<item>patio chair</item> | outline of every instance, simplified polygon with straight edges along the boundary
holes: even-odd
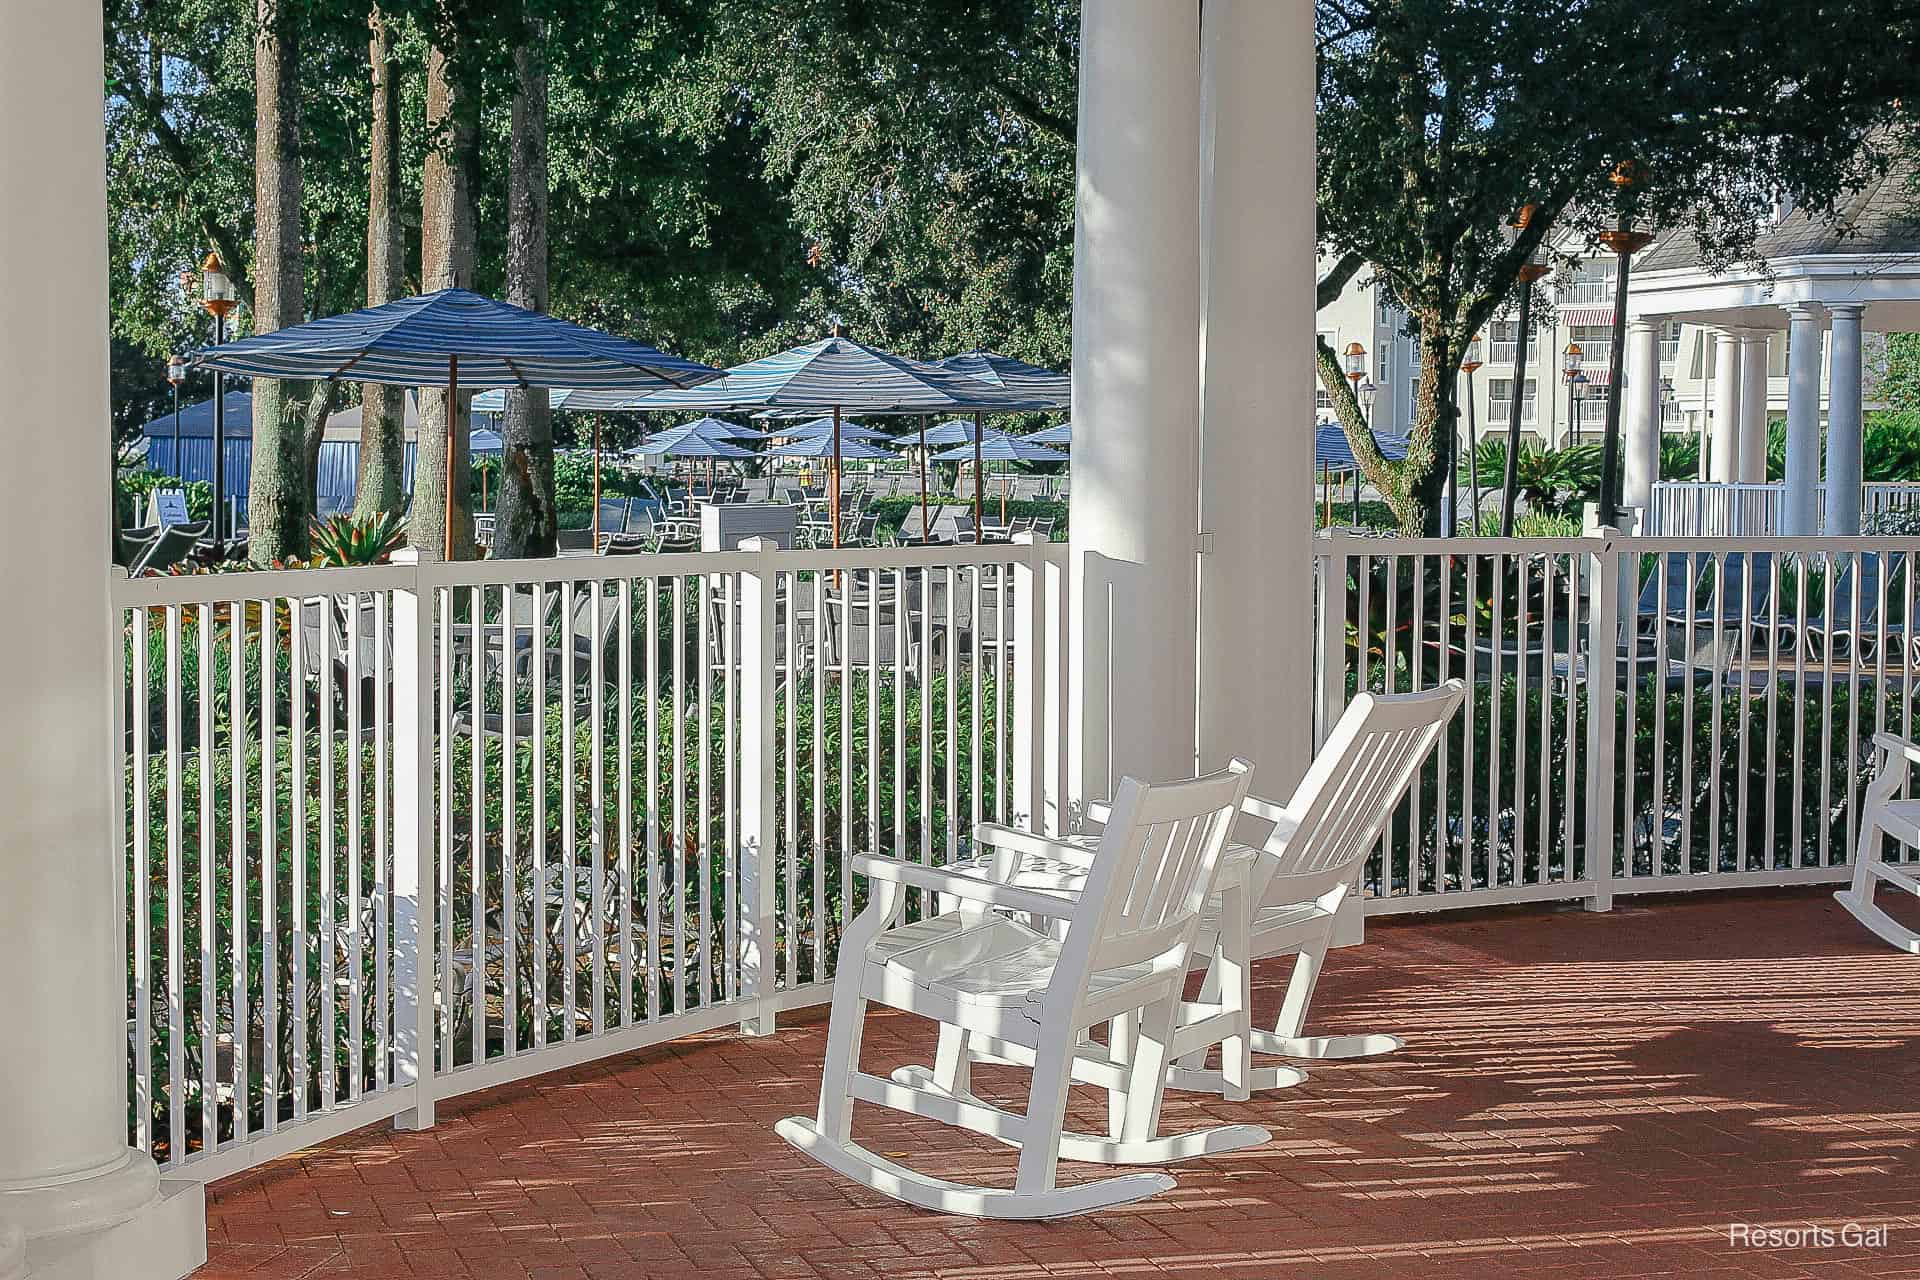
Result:
[[[1883,731],[1872,739],[1880,754],[1878,771],[1866,794],[1850,886],[1835,893],[1836,900],[1871,932],[1899,950],[1920,956],[1920,933],[1896,920],[1873,902],[1880,881],[1920,898],[1920,863],[1889,862],[1882,856],[1887,836],[1908,848],[1920,848],[1920,799],[1902,799],[1911,765],[1920,759],[1920,745]]]
[[[998,876],[981,878],[879,855],[855,855],[852,866],[870,880],[872,897],[841,943],[817,1114],[780,1121],[776,1132],[802,1152],[864,1186],[923,1209],[994,1218],[1056,1218],[1137,1201],[1175,1185],[1165,1172],[1134,1172],[1061,1187],[1055,1178],[1060,1158],[1111,1163],[1156,1163],[1256,1145],[1271,1136],[1255,1125],[1225,1126],[1175,1140],[1154,1139],[1181,990],[1190,955],[1234,815],[1246,794],[1250,765],[1236,760],[1229,770],[1165,786],[1123,779],[1106,832],[1088,861],[1084,890],[1074,899],[1012,885],[1023,847],[1081,850],[1026,836],[1017,848],[984,823],[975,838],[996,848]],[[867,1004],[878,1003],[1029,1051],[1034,1061],[1024,1113],[953,1095],[929,1084],[877,1077],[857,1068]],[[852,1140],[854,1103],[870,1103],[984,1133],[1020,1148],[1013,1187],[982,1187],[921,1174]],[[1112,1070],[1106,1082],[1126,1095],[1125,1113],[1117,1140],[1065,1130],[1066,1097],[1082,1041],[1093,1026],[1133,1015],[1141,1028],[1129,1063]],[[938,893],[955,908],[912,924],[900,923],[909,886]],[[1004,911],[1063,923],[1063,933],[1030,927]]]
[[[133,568],[151,548],[160,533],[160,527],[122,529],[116,537],[113,564],[131,572]]]
[[[164,526],[147,546],[142,554],[129,567],[129,577],[138,577],[150,572],[159,573],[186,559],[209,528],[208,521]]]
[[[1823,592],[1819,601],[1821,614],[1804,622],[1801,639],[1808,662],[1873,662],[1878,652],[1882,629],[1882,596],[1899,599],[1897,579],[1905,561],[1901,552],[1859,551],[1829,561],[1829,572],[1836,574],[1830,594]],[[1903,648],[1908,629],[1902,623],[1890,621],[1885,624],[1885,638],[1897,653]]]

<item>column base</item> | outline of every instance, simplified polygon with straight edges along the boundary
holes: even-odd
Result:
[[[107,1227],[43,1237],[27,1241],[21,1280],[182,1280],[207,1260],[204,1187],[195,1181],[161,1181],[155,1198],[131,1217]],[[4,1265],[0,1263],[0,1280],[8,1280]]]

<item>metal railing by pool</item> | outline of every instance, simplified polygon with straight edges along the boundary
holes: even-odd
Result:
[[[770,1032],[779,1010],[824,1000],[841,925],[855,903],[849,856],[877,845],[936,862],[964,852],[971,823],[987,818],[1059,828],[1063,793],[1064,548],[1025,540],[1013,545],[820,553],[774,550],[118,580],[111,590],[121,637],[130,1137],[174,1173],[210,1180],[374,1121],[430,1125],[436,1100],[701,1030],[731,1025]]]
[[[1920,540],[1699,538],[1380,539],[1334,534],[1319,539],[1318,723],[1323,733],[1356,690],[1411,690],[1456,676],[1468,680],[1470,696],[1386,831],[1367,875],[1370,913],[1571,898],[1604,909],[1614,894],[1844,880],[1859,838],[1861,797],[1873,767],[1872,734],[1885,730],[1913,736],[1920,649],[1913,571]]]

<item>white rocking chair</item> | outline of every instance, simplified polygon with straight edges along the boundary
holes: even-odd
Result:
[[[1136,1172],[1063,1187],[1055,1184],[1058,1159],[1154,1164],[1264,1143],[1271,1135],[1254,1125],[1223,1126],[1174,1140],[1154,1139],[1181,991],[1196,935],[1234,817],[1247,792],[1249,766],[1239,760],[1220,774],[1162,786],[1124,780],[1105,832],[1086,864],[1084,886],[1071,898],[1014,885],[1022,853],[984,826],[976,837],[1000,849],[991,878],[863,854],[852,864],[871,881],[872,898],[843,940],[835,984],[819,1107],[816,1117],[790,1117],[776,1127],[783,1138],[821,1163],[874,1190],[925,1209],[992,1218],[1056,1218],[1136,1201],[1174,1186],[1165,1172]],[[915,1077],[887,1079],[857,1069],[865,1011],[870,1000],[933,1019],[963,1056],[969,1035],[1024,1050],[1033,1065],[1027,1106],[1021,1115]],[[1020,1148],[1013,1188],[985,1188],[924,1175],[880,1156],[851,1140],[854,1102],[872,1103],[986,1134]],[[1125,1062],[1110,1062],[1100,1082],[1127,1100],[1113,1138],[1064,1131],[1066,1098],[1086,1031],[1118,1019],[1132,1019],[1138,1029]],[[960,907],[912,924],[899,924],[908,885],[935,891]],[[1064,923],[1064,934],[1019,923],[1007,911]],[[1042,840],[1052,854],[1084,852]]]
[[[1878,881],[1920,897],[1920,863],[1889,863],[1882,858],[1883,837],[1889,836],[1909,847],[1920,848],[1920,799],[1897,798],[1905,788],[1911,764],[1920,761],[1920,745],[1885,732],[1875,735],[1874,742],[1881,752],[1878,773],[1867,790],[1850,887],[1836,892],[1835,899],[1874,934],[1900,950],[1920,955],[1920,933],[1903,925],[1873,902]]]
[[[1341,907],[1356,889],[1361,864],[1465,693],[1458,679],[1425,692],[1384,695],[1362,693],[1347,707],[1286,806],[1251,797],[1242,802],[1242,813],[1272,825],[1262,846],[1231,845],[1223,856],[1218,893],[1204,912],[1195,953],[1212,958],[1198,998],[1182,1003],[1166,1084],[1176,1088],[1220,1092],[1230,1100],[1246,1100],[1251,1090],[1288,1087],[1306,1079],[1305,1072],[1287,1065],[1252,1066],[1252,1052],[1299,1059],[1353,1058],[1392,1052],[1405,1042],[1388,1034],[1311,1037],[1303,1029]],[[1013,884],[1070,897],[1085,883],[1092,836],[1060,843],[994,828],[989,838],[1027,853]],[[907,1068],[895,1080],[924,1078],[963,1097],[970,1063],[984,1061],[1030,1062],[1027,1052],[977,1036],[962,1038],[945,1027],[935,1071]],[[1296,956],[1280,1012],[1272,1032],[1253,1029],[1249,978],[1253,957]],[[1084,1042],[1075,1075],[1085,1083],[1101,1083],[1106,1061],[1124,1057],[1132,1028],[1124,1018],[1112,1030],[1109,1047]],[[1126,1104],[1124,1086],[1109,1093],[1115,1133]],[[1221,1069],[1206,1070],[1205,1060],[1214,1044],[1222,1045]],[[975,858],[952,869],[981,875],[987,863]],[[1107,807],[1096,802],[1087,809],[1091,821],[1107,821]]]

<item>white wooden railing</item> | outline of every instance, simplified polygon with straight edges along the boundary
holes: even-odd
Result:
[[[1370,913],[1554,899],[1583,900],[1601,909],[1618,893],[1835,881],[1848,875],[1875,731],[1916,732],[1914,685],[1920,678],[1920,624],[1912,572],[1920,541],[1909,539],[1379,539],[1329,533],[1319,539],[1318,723],[1324,733],[1356,688],[1407,691],[1456,675],[1468,679],[1471,695],[1383,838],[1367,879]]]
[[[1059,829],[1064,784],[1058,658],[1066,631],[1063,548],[1027,540],[1008,546],[818,552],[752,551],[116,580],[111,593],[122,638],[130,1137],[176,1175],[213,1179],[371,1122],[430,1125],[437,1100],[693,1032],[731,1025],[766,1033],[781,1010],[824,999],[842,919],[853,898],[848,857],[877,843],[934,862],[962,852],[971,823],[986,817]]]
[[[1776,535],[1781,527],[1785,489],[1783,482],[1737,483],[1694,481],[1656,481],[1644,531],[1647,536],[1755,537]],[[1862,485],[1861,516],[1866,519],[1889,512],[1920,508],[1920,482],[1870,482]],[[1815,485],[1816,519],[1824,532],[1824,485]]]

